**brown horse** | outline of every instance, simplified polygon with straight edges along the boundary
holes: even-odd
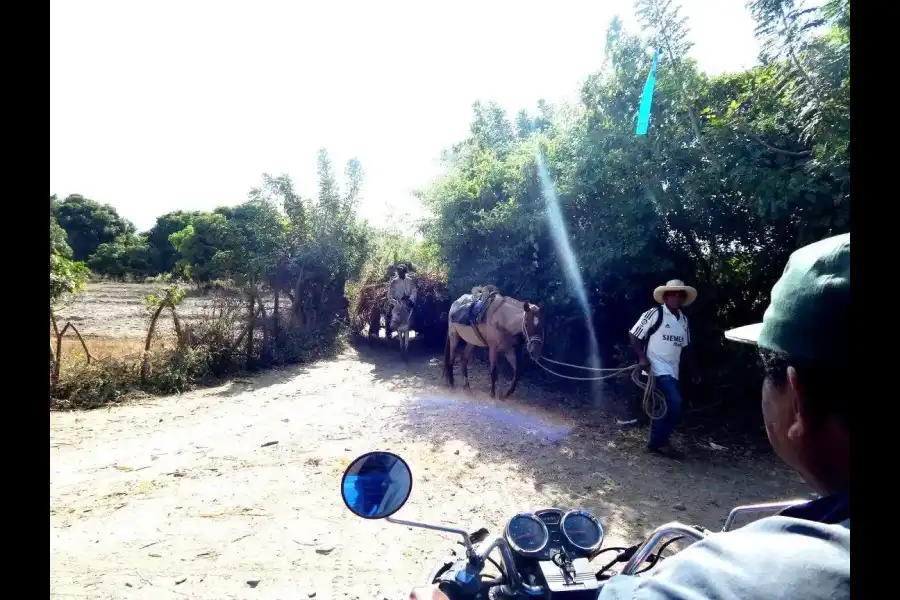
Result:
[[[445,349],[445,373],[450,387],[454,386],[453,371],[456,347],[462,339],[466,344],[462,360],[462,373],[465,379],[464,388],[469,392],[468,365],[475,347],[487,347],[489,352],[491,384],[491,397],[495,397],[499,355],[504,355],[513,369],[513,379],[508,390],[499,397],[506,398],[515,391],[520,377],[516,352],[519,342],[524,340],[527,351],[533,360],[537,361],[541,354],[543,338],[543,325],[539,307],[531,302],[524,302],[497,294],[489,305],[484,319],[474,327],[452,322],[448,315],[448,334]],[[462,297],[451,306],[450,315],[466,300]]]

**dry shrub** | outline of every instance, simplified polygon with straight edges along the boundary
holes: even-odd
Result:
[[[376,306],[383,307],[387,297],[387,283],[376,283],[363,286],[357,285],[352,286],[348,283],[348,293],[351,297],[351,308],[350,313],[352,326],[354,331],[361,334],[368,323],[372,309]]]
[[[201,384],[213,383],[223,377],[245,369],[310,361],[330,356],[343,347],[346,337],[346,327],[338,321],[328,326],[299,330],[289,330],[284,322],[276,329],[271,318],[257,327],[255,354],[248,362],[244,352],[244,344],[235,345],[236,340],[246,325],[246,308],[241,300],[228,295],[217,296],[196,320],[183,325],[181,339],[165,337],[155,339],[149,359],[149,367],[145,378],[141,378],[142,339],[97,337],[85,339],[94,359],[89,365],[78,340],[64,339],[62,368],[58,385],[50,391],[50,407],[54,409],[89,409],[123,402],[141,392],[157,394],[181,393]],[[262,348],[262,327],[269,327],[268,348]]]
[[[240,331],[246,324],[246,309],[240,299],[230,295],[216,295],[211,303],[203,309],[198,319],[184,326],[182,345],[194,351],[204,353],[207,361],[208,373],[216,377],[220,377],[239,368],[239,350],[234,347],[234,342]]]
[[[70,364],[61,370],[59,384],[51,390],[50,409],[88,409],[122,402],[138,388],[140,383],[140,362],[133,360],[109,358],[88,364],[84,362]]]
[[[185,296],[188,297],[202,297],[212,295],[220,297],[240,298],[242,294],[231,281],[218,279],[210,281],[197,283],[187,290]]]
[[[121,403],[136,395],[140,391],[159,394],[178,393],[191,389],[208,371],[208,357],[202,349],[178,348],[153,351],[150,357],[150,376],[143,382],[141,378],[141,356],[110,357],[95,361],[89,365],[85,362],[71,363],[61,370],[59,383],[51,392],[50,407],[56,409],[87,409]]]
[[[346,325],[339,322],[335,322],[330,325],[321,326],[307,329],[280,329],[279,334],[273,341],[267,364],[273,364],[277,365],[302,363],[330,357],[345,347],[348,340],[348,331]]]

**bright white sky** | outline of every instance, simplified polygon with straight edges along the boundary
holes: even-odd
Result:
[[[438,174],[440,150],[467,136],[473,100],[496,100],[513,115],[521,108],[532,109],[540,97],[552,102],[574,97],[583,78],[602,64],[606,25],[618,13],[630,30],[637,31],[631,0],[533,0],[373,1],[114,1],[80,0],[50,2],[50,194],[78,193],[112,205],[141,230],[151,227],[157,215],[176,209],[206,209],[242,201],[263,172],[290,174],[303,195],[315,196],[316,149],[326,146],[339,173],[349,157],[358,156],[367,175],[360,212],[378,225],[385,224],[385,203],[411,208],[410,193]],[[758,50],[745,0],[682,0],[683,13],[689,20],[694,56],[709,74],[737,70],[754,64]]]

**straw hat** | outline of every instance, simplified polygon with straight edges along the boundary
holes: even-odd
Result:
[[[685,299],[683,305],[686,306],[692,303],[697,298],[697,290],[690,286],[686,286],[682,280],[674,279],[668,282],[663,286],[658,287],[653,291],[653,296],[656,301],[661,304],[663,303],[663,297],[666,292],[677,292],[681,291],[685,293]]]

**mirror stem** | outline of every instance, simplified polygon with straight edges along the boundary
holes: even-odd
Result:
[[[421,528],[437,531],[451,533],[459,535],[463,538],[467,556],[471,562],[478,564],[478,557],[475,551],[468,533],[464,530],[459,528],[442,525],[430,524],[426,523],[402,520],[391,517],[388,517],[384,520],[395,524]]]

